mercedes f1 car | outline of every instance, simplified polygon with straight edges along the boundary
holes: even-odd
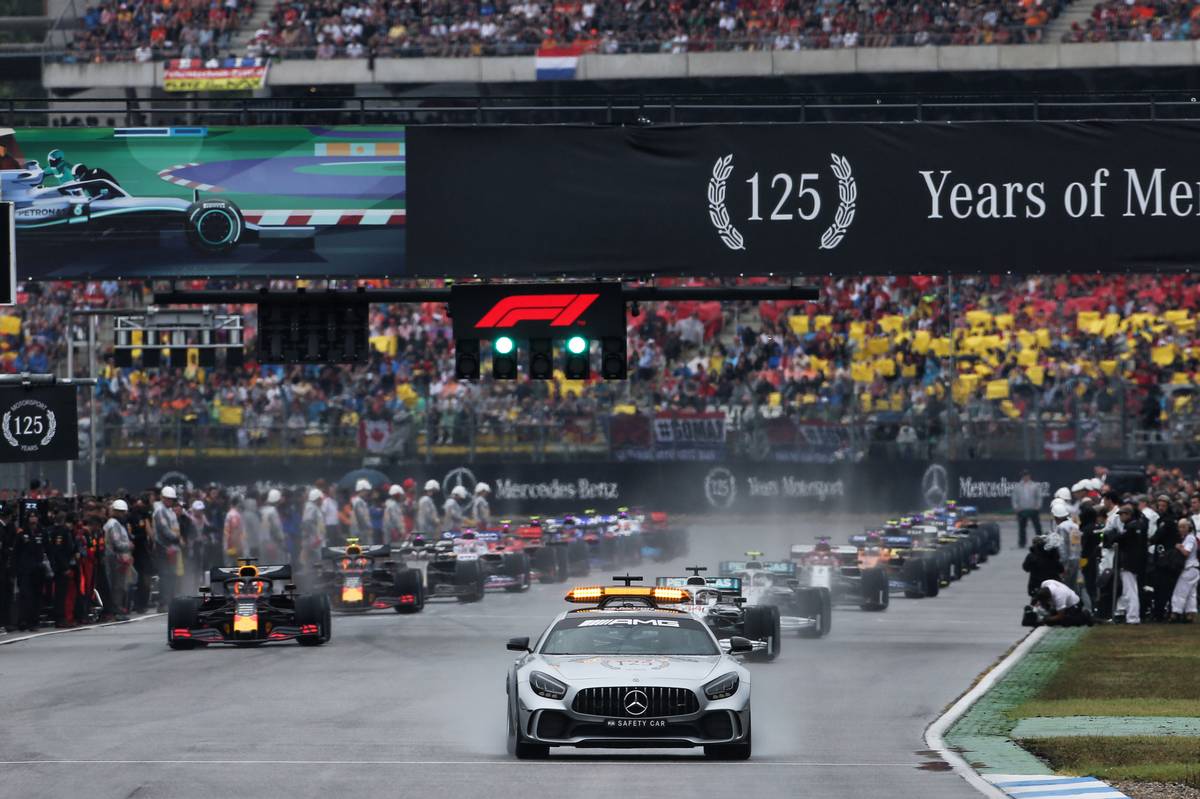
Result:
[[[797,579],[800,586],[829,588],[834,603],[858,605],[863,611],[885,611],[890,603],[889,581],[885,565],[886,559],[880,546],[833,546],[828,537],[820,537],[814,545],[799,544],[791,546],[790,557],[797,565]]]
[[[331,639],[331,603],[325,594],[299,594],[291,582],[292,572],[290,565],[259,566],[253,558],[238,560],[238,566],[229,568],[217,567],[210,571],[209,586],[202,586],[198,597],[177,597],[171,601],[168,611],[167,637],[170,648],[177,650],[212,644],[254,645],[295,639],[301,646],[319,646]]]
[[[316,567],[316,589],[330,597],[333,608],[340,611],[358,611],[392,608],[398,613],[413,613],[423,610],[425,595],[421,572],[391,559],[392,551],[389,545],[360,545],[357,538],[348,538],[345,546],[323,548],[321,555],[322,560]]]
[[[743,594],[748,604],[769,606],[778,608],[782,632],[798,632],[801,637],[820,638],[828,634],[832,626],[832,596],[829,587],[802,586],[798,580],[795,564],[789,561],[764,561],[760,552],[751,551],[746,553],[748,561],[724,561],[719,564],[719,577],[739,577]]]
[[[707,571],[707,567],[691,566],[685,568],[693,574],[688,577],[660,577],[656,579],[656,587],[687,589],[692,598],[680,606],[708,625],[723,647],[727,647],[733,638],[742,637],[754,642],[754,650],[747,658],[771,661],[779,655],[782,643],[782,619],[778,607],[770,605],[748,605],[742,594],[742,580],[737,577],[703,577],[700,572]]]
[[[675,747],[703,747],[707,757],[742,760],[751,757],[750,673],[735,657],[753,651],[753,643],[739,636],[731,639],[726,653],[708,625],[676,605],[691,600],[686,589],[634,586],[635,576],[622,586],[576,588],[568,593],[567,600],[589,606],[559,614],[533,645],[527,637],[510,639],[506,648],[521,654],[509,669],[506,681],[509,752],[522,759],[546,757],[551,747],[652,748]]]

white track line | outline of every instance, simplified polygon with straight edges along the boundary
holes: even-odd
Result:
[[[124,621],[117,621],[88,625],[84,625],[67,629],[55,629],[12,638],[0,638],[0,646],[6,645],[48,636],[80,632],[107,627],[129,624],[166,615],[165,613],[150,613],[132,618]]]
[[[438,766],[455,765],[521,766],[536,765],[566,765],[620,763],[636,762],[640,766],[675,766],[684,761],[698,765],[717,765],[723,768],[736,767],[801,767],[824,768],[914,768],[920,764],[915,762],[894,763],[836,763],[754,760],[742,762],[710,761],[700,757],[675,757],[670,760],[654,760],[652,756],[637,757],[597,755],[593,756],[571,756],[538,761],[509,759],[483,760],[223,760],[219,759],[201,760],[0,760],[0,766],[89,765],[191,765],[300,766],[304,765],[327,766],[370,766],[393,765],[407,766],[426,765]]]
[[[987,672],[979,682],[927,728],[925,735],[925,741],[928,748],[936,752],[951,765],[955,772],[982,794],[990,799],[1009,799],[1005,793],[987,781],[959,754],[946,747],[943,737],[947,730],[957,721],[1046,634],[1048,627],[1038,627],[1031,632],[999,663]]]

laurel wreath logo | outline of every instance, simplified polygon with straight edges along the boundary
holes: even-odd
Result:
[[[839,204],[833,221],[821,236],[820,249],[832,249],[838,246],[854,219],[857,194],[856,183],[848,160],[831,152],[832,163],[831,168],[838,181]]]
[[[733,170],[732,153],[716,160],[708,186],[707,196],[711,221],[724,244],[732,250],[745,250],[744,240],[741,234],[732,223],[725,203],[726,191],[726,183]]]
[[[47,445],[54,437],[56,430],[56,415],[43,403],[37,400],[28,399],[17,402],[6,411],[0,423],[0,428],[7,443],[11,446],[26,452],[32,452]],[[47,428],[45,434],[38,444],[21,444],[11,432],[11,419],[13,412],[28,406],[32,406],[44,412],[47,418]]]

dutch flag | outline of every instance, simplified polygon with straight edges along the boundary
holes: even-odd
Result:
[[[581,45],[540,47],[536,52],[535,58],[536,80],[574,80],[580,54],[584,52],[586,48]]]

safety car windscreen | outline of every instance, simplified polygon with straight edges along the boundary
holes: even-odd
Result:
[[[560,621],[548,634],[540,652],[545,655],[672,655],[708,656],[721,654],[708,631],[699,621],[686,618],[673,619],[634,617],[617,618],[570,618]]]

